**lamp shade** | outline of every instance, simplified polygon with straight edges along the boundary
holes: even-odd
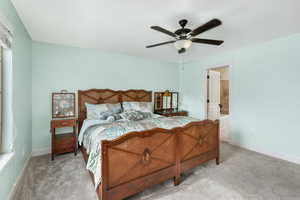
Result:
[[[190,40],[183,39],[181,40],[177,40],[174,44],[175,48],[179,50],[182,49],[187,49],[192,45],[192,41]]]

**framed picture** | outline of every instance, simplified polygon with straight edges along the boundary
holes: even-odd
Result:
[[[63,92],[57,93],[52,93],[52,118],[62,118],[75,117],[75,93],[70,93],[62,91]]]

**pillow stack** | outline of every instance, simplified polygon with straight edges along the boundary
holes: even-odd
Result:
[[[120,103],[114,104],[92,104],[86,103],[87,115],[87,119],[106,120],[109,122],[111,122],[122,119],[129,121],[135,121],[144,119],[152,117],[153,108],[152,107],[152,103],[150,102],[123,102],[123,110]]]
[[[150,102],[123,102],[123,111],[124,111],[121,115],[122,119],[124,119],[130,121],[136,121],[145,119],[153,117],[152,116],[153,109],[152,107],[152,103]]]
[[[122,110],[121,105],[120,103],[114,104],[90,104],[86,103],[87,115],[87,119],[90,119],[105,120],[110,116],[116,114],[121,113]]]

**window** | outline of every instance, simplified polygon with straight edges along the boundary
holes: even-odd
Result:
[[[12,53],[11,49],[12,35],[8,28],[3,24],[2,24],[0,19],[0,153],[12,152],[13,148],[13,127],[12,102]]]

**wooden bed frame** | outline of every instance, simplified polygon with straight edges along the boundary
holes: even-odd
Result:
[[[183,127],[174,128],[170,130],[158,128],[139,132],[132,132],[110,141],[105,140],[101,142],[102,148],[102,178],[101,183],[97,189],[98,197],[102,200],[119,200],[142,191],[151,186],[165,181],[174,177],[174,185],[180,184],[180,177],[181,173],[197,166],[212,159],[216,159],[216,163],[219,164],[219,121],[214,121],[204,120],[206,121],[192,122]],[[95,104],[106,103],[121,103],[127,101],[152,102],[152,92],[143,90],[114,91],[107,89],[90,89],[92,90],[78,91],[78,97],[79,131],[81,127],[84,119],[86,119],[86,112],[85,103],[91,103]],[[86,162],[88,158],[88,155],[84,147],[80,147]],[[93,174],[91,173],[92,178],[93,180]]]

